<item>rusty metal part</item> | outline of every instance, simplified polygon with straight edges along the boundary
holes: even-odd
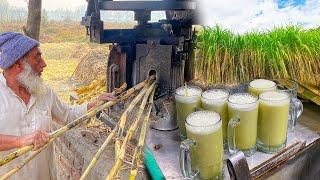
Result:
[[[250,180],[252,179],[250,175],[248,163],[247,164],[246,158],[243,152],[241,151],[239,151],[228,159],[227,160],[227,166],[229,171],[230,177],[231,180]]]
[[[107,68],[107,83],[108,89],[107,87],[108,92],[111,92],[113,89],[117,88],[122,84],[127,82],[126,75],[126,53],[122,52],[120,48],[118,46],[114,45],[110,45],[110,51]]]

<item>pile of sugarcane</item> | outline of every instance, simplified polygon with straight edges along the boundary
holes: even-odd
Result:
[[[49,142],[44,146],[38,150],[34,151],[17,166],[0,177],[0,180],[8,179],[12,175],[19,171],[25,165],[46,148],[59,137],[63,135],[70,130],[89,120],[89,119],[93,117],[99,112],[108,108],[133,96],[135,92],[141,90],[133,100],[123,114],[116,126],[111,132],[99,150],[95,155],[87,168],[81,177],[81,179],[85,179],[99,158],[113,138],[116,138],[116,149],[116,164],[108,174],[107,179],[114,179],[119,172],[124,161],[124,157],[127,149],[128,143],[136,133],[138,126],[142,126],[138,145],[135,150],[132,160],[131,177],[133,180],[137,174],[139,165],[140,165],[142,156],[142,151],[146,134],[147,126],[149,119],[154,96],[156,83],[155,78],[153,76],[142,82],[125,92],[120,94],[121,91],[122,91],[126,88],[126,84],[113,93],[121,95],[114,101],[106,102],[101,102],[95,107],[84,115],[63,127],[51,133]],[[0,160],[0,167],[29,152],[33,149],[33,145],[29,145],[21,148],[1,159]],[[141,99],[143,99],[136,117],[129,130],[125,133],[125,127],[128,116],[135,106],[139,103]],[[144,118],[141,120],[142,114]]]
[[[93,80],[89,85],[80,87],[74,89],[74,93],[75,91],[77,96],[76,103],[78,104],[82,104],[82,103],[90,101],[97,97],[101,93],[106,91],[106,78],[104,75],[103,77]]]

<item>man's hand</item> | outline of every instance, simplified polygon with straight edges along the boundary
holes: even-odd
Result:
[[[33,150],[37,150],[44,146],[49,140],[49,134],[43,131],[39,130],[31,134],[24,136],[20,138],[20,143],[21,147],[29,145],[34,145],[34,146]]]
[[[95,100],[91,102],[89,102],[87,106],[87,110],[89,110],[95,106],[96,106],[99,101],[109,101],[116,100],[116,98],[113,93],[102,93],[102,94],[98,96],[97,100]]]
[[[116,98],[113,93],[101,93],[103,94],[99,95],[98,100],[101,101],[109,101],[116,100]]]

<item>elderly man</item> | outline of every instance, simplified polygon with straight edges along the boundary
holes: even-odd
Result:
[[[66,123],[74,120],[84,114],[98,102],[98,100],[78,106],[70,106],[61,101],[53,90],[44,84],[41,78],[41,74],[46,66],[45,62],[41,56],[41,52],[39,48],[39,42],[23,35],[19,33],[11,32],[0,35],[0,66],[4,71],[0,75],[0,152],[0,158],[12,152],[15,148],[19,148],[28,145],[34,145],[34,149],[38,149],[44,145],[49,139],[48,133],[51,129],[52,119],[55,118]],[[56,179],[55,172],[53,147],[49,147],[41,153],[24,167],[21,171],[12,177],[12,179]],[[0,167],[0,176],[20,163],[22,159],[28,155],[18,158],[6,165]],[[106,101],[114,99],[113,95],[108,93],[104,93],[97,99]]]

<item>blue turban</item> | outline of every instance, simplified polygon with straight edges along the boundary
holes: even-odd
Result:
[[[13,32],[8,32],[0,35],[0,68],[5,69],[9,68],[11,66],[17,61],[25,55],[31,50],[35,47],[39,45],[39,42],[35,40],[23,35],[24,34]]]

